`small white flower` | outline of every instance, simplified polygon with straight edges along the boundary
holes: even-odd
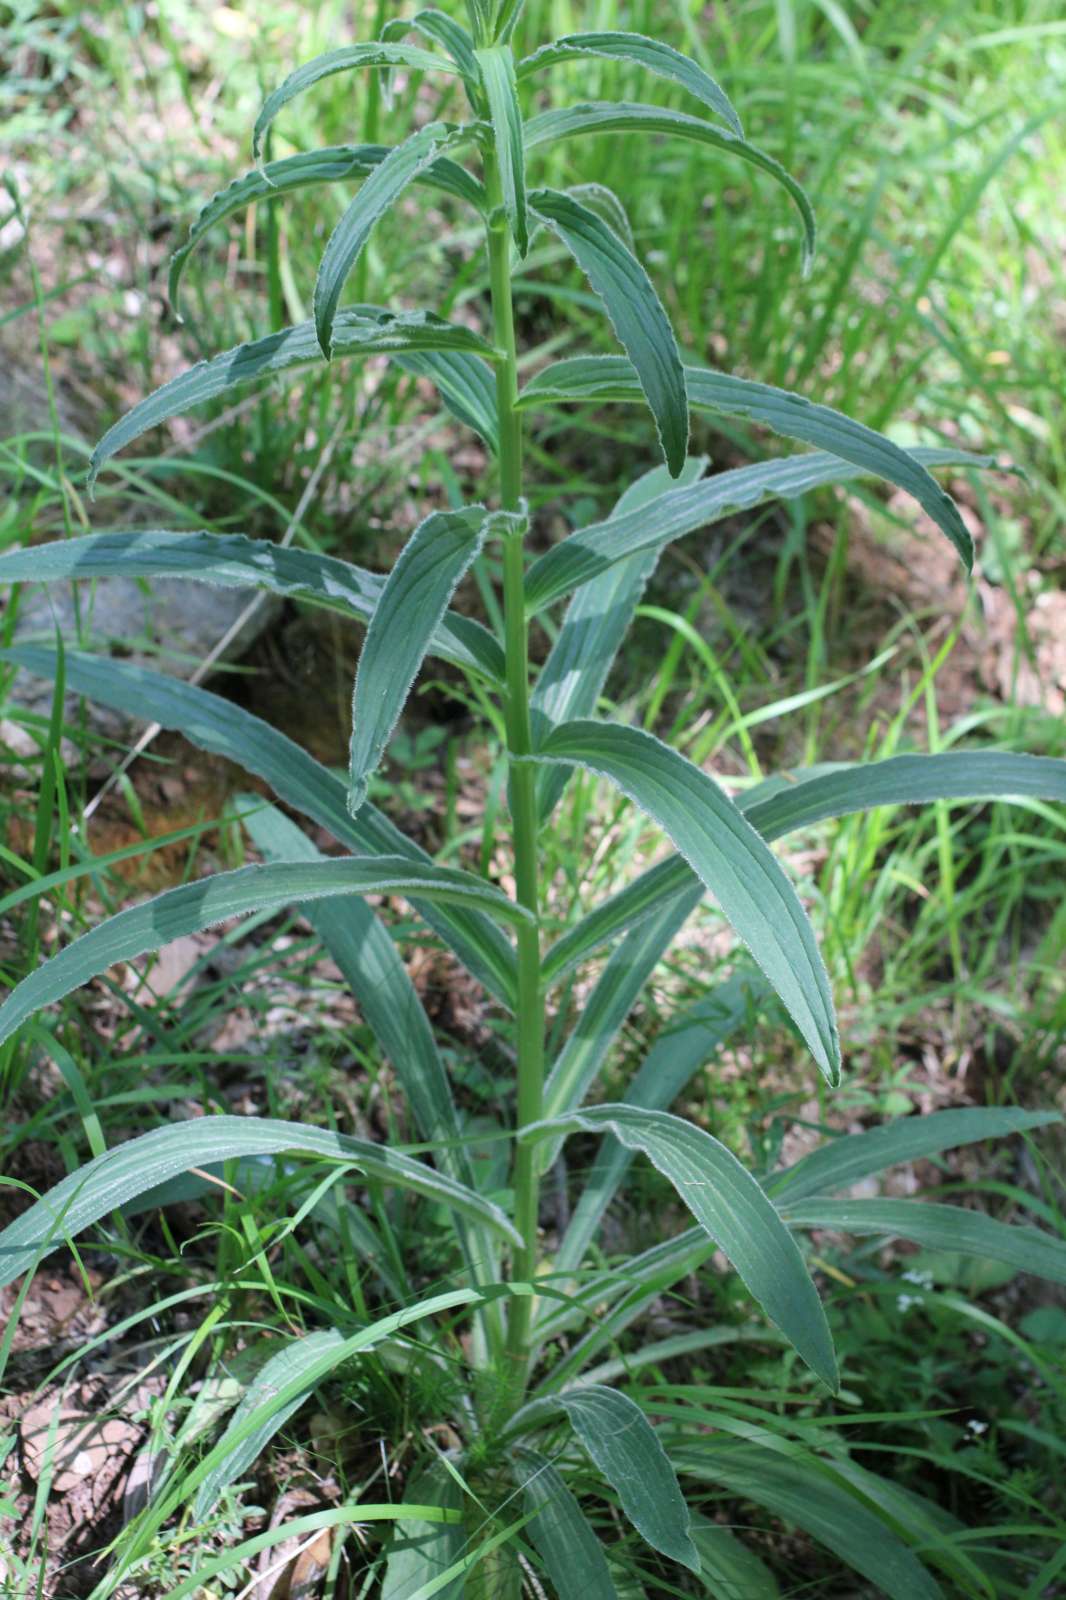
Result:
[[[988,1431],[989,1425],[987,1422],[976,1419],[970,1419],[966,1426],[973,1435],[979,1436]]]

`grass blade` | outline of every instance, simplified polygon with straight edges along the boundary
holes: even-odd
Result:
[[[743,138],[743,129],[737,112],[719,84],[694,61],[665,43],[636,33],[608,31],[566,35],[542,47],[519,63],[516,70],[518,81],[559,63],[596,57],[632,62],[659,76],[678,84],[723,120],[737,137]]]
[[[519,1137],[532,1140],[579,1130],[611,1134],[628,1148],[646,1155],[671,1184],[706,1233],[726,1254],[748,1289],[813,1371],[834,1391],[837,1385],[836,1361],[824,1311],[799,1250],[759,1183],[724,1145],[693,1124],[664,1112],[616,1104],[586,1108],[553,1120],[530,1125]]]
[[[764,842],[715,782],[675,751],[641,729],[581,719],[552,730],[533,759],[566,761],[608,777],[667,832],[719,905],[725,917],[750,950],[796,1024],[827,1080],[834,1085],[839,1079],[840,1054],[832,996],[810,923],[783,869]]]
[[[603,302],[614,331],[629,356],[625,366],[634,371],[654,419],[663,454],[672,477],[677,478],[684,468],[688,441],[688,408],[684,374],[672,327],[647,273],[624,243],[596,213],[566,194],[541,188],[530,196],[531,209],[561,238]]]

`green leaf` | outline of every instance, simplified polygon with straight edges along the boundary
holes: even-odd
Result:
[[[304,322],[222,353],[183,372],[138,403],[107,431],[92,453],[88,481],[91,488],[104,462],[148,429],[245,384],[324,360],[313,322]],[[494,357],[493,347],[472,331],[446,322],[430,313],[393,313],[371,306],[350,307],[339,312],[334,323],[332,356],[403,355],[424,350],[443,350]]]
[[[778,1201],[781,1212],[791,1227],[824,1228],[858,1236],[881,1235],[905,1238],[929,1248],[979,1256],[1004,1262],[1015,1269],[1066,1285],[1066,1240],[1030,1227],[1004,1224],[981,1213],[953,1206],[911,1200],[883,1199],[834,1200],[816,1196],[801,1201]]]
[[[802,223],[804,244],[803,267],[806,273],[813,258],[816,240],[816,229],[813,211],[803,187],[774,159],[745,140],[698,117],[639,103],[613,102],[592,102],[548,110],[530,119],[526,125],[526,149],[585,134],[606,135],[632,131],[644,135],[659,133],[695,141],[737,157],[767,173],[786,190],[796,207]]]
[[[699,1557],[689,1534],[690,1517],[674,1471],[660,1441],[640,1406],[616,1389],[591,1384],[569,1389],[545,1401],[535,1401],[525,1410],[538,1422],[544,1414],[562,1409],[594,1464],[617,1494],[625,1515],[650,1546],[693,1571],[699,1571]],[[515,1417],[513,1427],[525,1426],[522,1410]]]
[[[259,1117],[209,1116],[167,1125],[116,1146],[74,1171],[0,1233],[0,1287],[8,1284],[64,1242],[130,1200],[184,1172],[229,1159],[286,1152],[308,1154],[352,1164],[371,1179],[410,1190],[487,1226],[514,1244],[520,1242],[512,1224],[495,1205],[431,1167],[391,1149],[307,1124]]]
[[[822,1306],[798,1248],[760,1185],[724,1145],[696,1126],[668,1113],[617,1104],[586,1108],[547,1122],[532,1123],[519,1138],[536,1139],[579,1130],[611,1134],[628,1148],[642,1152],[668,1180],[706,1233],[725,1252],[750,1292],[815,1373],[835,1392],[837,1385],[836,1357]]]
[[[476,108],[479,100],[480,77],[472,38],[466,29],[445,14],[435,9],[429,9],[416,13],[413,17],[393,19],[386,23],[379,36],[384,41],[399,39],[409,32],[416,31],[442,47],[453,60],[462,76],[468,97]]]
[[[897,486],[916,500],[952,542],[968,571],[972,568],[973,544],[955,504],[928,471],[928,465],[996,467],[995,458],[959,452],[903,449],[885,436],[830,408],[807,400],[791,392],[693,366],[684,369],[689,404],[695,409],[743,417],[786,437],[811,444],[857,469],[853,473],[823,476],[830,464],[818,455],[801,456],[764,464],[782,472],[780,487],[772,479],[762,493],[794,496],[826,482],[842,482],[865,475],[879,477]],[[544,369],[524,388],[518,404],[528,406],[582,401],[598,403],[639,399],[639,380],[623,356],[575,357]],[[729,479],[742,495],[735,510],[757,503],[757,481],[748,467],[709,480]],[[815,475],[804,483],[804,468]],[[793,481],[790,470],[800,475]]]
[[[560,1474],[549,1461],[528,1448],[514,1450],[512,1458],[516,1477],[523,1492],[526,1509],[535,1514],[528,1525],[528,1531],[559,1600],[618,1600],[601,1544]]]
[[[725,121],[736,136],[743,139],[743,129],[737,112],[719,85],[697,63],[666,44],[636,33],[607,31],[583,33],[564,36],[541,48],[517,64],[518,81],[559,63],[596,57],[632,62],[659,76],[677,83]]]
[[[752,974],[740,972],[717,986],[709,994],[677,1014],[657,1039],[625,1095],[625,1104],[655,1110],[668,1110],[702,1065],[711,1059],[726,1039],[749,1020],[757,1003],[759,983]],[[604,1141],[585,1182],[554,1262],[558,1273],[577,1270],[605,1212],[623,1180],[633,1154],[616,1141]]]
[[[832,770],[802,769],[782,774],[739,797],[737,804],[753,827],[768,843],[819,822],[884,805],[954,799],[988,800],[1030,797],[1066,801],[1066,760],[991,751],[892,756],[884,761],[843,765]],[[681,855],[658,863],[613,897],[601,903],[547,952],[542,968],[545,981],[550,981],[613,937],[659,909],[669,897],[688,891],[695,875]]]
[[[219,222],[253,204],[270,201],[311,185],[366,179],[389,155],[389,147],[381,145],[332,146],[273,161],[244,173],[208,200],[194,219],[185,242],[170,258],[167,296],[175,313],[180,315],[179,290],[186,263],[208,231]],[[487,204],[483,186],[457,163],[442,156],[415,175],[415,181],[440,190],[469,203],[484,215]]]
[[[489,518],[483,506],[465,510],[433,512],[415,528],[386,581],[374,611],[359,660],[353,695],[348,808],[355,815],[366,799],[368,780],[376,769],[423,660],[445,616],[450,598],[482,547]]]
[[[427,171],[441,152],[473,137],[469,129],[453,129],[442,123],[428,123],[390,151],[359,188],[330,237],[320,261],[314,291],[314,319],[319,345],[327,360],[333,355],[333,332],[342,290],[375,225],[414,180]]]
[[[229,700],[131,662],[68,652],[66,658],[68,688],[135,717],[180,731],[195,746],[234,761],[266,781],[280,800],[317,822],[353,851],[374,856],[398,856],[425,865],[430,857],[370,803],[364,806],[356,820],[346,810],[347,785],[293,741]],[[515,955],[502,930],[480,911],[464,906],[449,906],[414,896],[410,904],[497,1000],[513,1011],[516,993]],[[56,652],[42,646],[22,645],[0,656],[48,679],[56,676]]]
[[[475,51],[492,123],[495,152],[508,222],[520,255],[525,256],[529,245],[529,229],[525,183],[525,160],[523,122],[518,99],[513,56],[509,46],[496,46]]]
[[[518,923],[529,919],[528,912],[483,880],[461,870],[445,868],[400,856],[336,858],[310,863],[297,862],[245,867],[227,873],[217,873],[166,892],[146,902],[118,912],[72,942],[17,985],[0,1006],[0,1044],[30,1015],[59,999],[119,961],[129,961],[172,940],[236,916],[274,910],[326,896],[360,894],[393,894],[471,905],[505,922]]]
[[[530,699],[531,722],[535,744],[541,741],[554,723],[595,713],[606,678],[658,558],[657,550],[612,564],[601,576],[582,586],[571,600],[561,627],[535,683]],[[618,517],[646,507],[671,486],[672,480],[665,466],[657,466],[633,482],[617,501],[611,516]],[[550,766],[537,771],[538,815],[545,823],[555,808],[570,775],[566,767]],[[702,476],[707,458],[688,458],[676,482],[684,488]]]
[[[250,1433],[243,1430],[248,1418],[275,1398],[279,1390],[290,1387],[323,1354],[343,1344],[343,1335],[335,1329],[315,1332],[290,1341],[263,1365],[249,1385],[219,1443],[218,1449],[223,1452],[200,1485],[192,1510],[194,1521],[201,1522],[209,1515],[223,1489],[236,1480],[258,1457],[284,1424],[313,1392],[314,1383],[273,1409],[267,1419]],[[242,1437],[228,1449],[227,1443],[237,1435]]]
[[[422,1140],[435,1144],[438,1164],[465,1183],[473,1182],[460,1143],[460,1130],[448,1080],[427,1017],[390,932],[360,895],[342,899],[313,901],[300,906],[339,967],[364,1019],[392,1065]],[[267,861],[323,860],[313,843],[292,820],[272,806],[261,804],[244,818],[243,826]],[[255,796],[244,796],[240,803],[254,807]]]
[[[437,1579],[461,1559],[467,1543],[463,1522],[432,1524],[419,1521],[399,1521],[388,1548],[387,1559],[379,1600],[414,1600],[426,1585]],[[462,1495],[453,1475],[442,1462],[434,1461],[418,1473],[406,1487],[405,1496],[415,1504],[432,1504],[452,1513],[462,1512]],[[461,1574],[444,1587],[435,1591],[444,1600],[462,1600],[465,1580]]]
[[[257,586],[272,593],[332,609],[367,624],[372,620],[387,579],[334,557],[233,534],[213,534],[205,531],[171,532],[153,528],[102,532],[10,551],[0,556],[0,583],[40,582],[120,576],[182,578],[227,587]],[[488,630],[471,619],[445,613],[431,638],[427,651],[503,686],[505,673],[503,648]]]
[[[673,477],[678,477],[684,468],[688,439],[688,412],[684,373],[670,321],[646,272],[623,242],[597,214],[568,195],[550,189],[539,189],[530,196],[531,210],[561,238],[603,302],[614,331],[629,357],[625,367],[634,371],[653,416],[666,463]]]
[[[773,1174],[766,1186],[776,1203],[790,1207],[810,1196],[848,1187],[893,1165],[913,1161],[985,1139],[998,1138],[1062,1122],[1059,1112],[1030,1112],[1011,1107],[955,1109],[907,1117],[864,1132],[834,1139],[807,1155],[786,1171]]]
[[[550,733],[533,759],[564,761],[599,773],[612,781],[665,830],[717,902],[730,924],[748,947],[788,1011],[828,1081],[834,1085],[839,1079],[840,1053],[831,991],[810,924],[784,871],[761,838],[713,780],[673,750],[643,730],[589,720],[567,722]]]
[[[693,1516],[690,1534],[700,1557],[700,1576],[706,1591],[716,1600],[780,1600],[780,1590],[771,1572],[755,1554],[727,1528],[702,1516]]]
[[[498,453],[498,428],[496,382],[492,369],[478,356],[460,352],[438,351],[424,351],[393,357],[395,364],[414,375],[425,378],[437,387],[446,406],[459,421],[479,434],[493,454]]]
[[[870,1508],[867,1500],[853,1492],[834,1475],[832,1465],[796,1446],[789,1446],[787,1454],[754,1444],[690,1444],[685,1443],[671,1453],[678,1472],[720,1485],[730,1496],[752,1500],[786,1522],[801,1527],[892,1600],[943,1600],[942,1592],[928,1570],[891,1527]]]
[[[410,46],[383,42],[365,42],[351,45],[319,56],[295,69],[266,99],[256,121],[253,134],[253,155],[258,161],[265,132],[282,108],[298,95],[324,78],[343,71],[363,68],[378,70],[405,67],[413,71],[458,73],[457,64],[445,57]]]

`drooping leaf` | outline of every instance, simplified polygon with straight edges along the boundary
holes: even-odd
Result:
[[[745,140],[698,117],[639,103],[617,102],[593,102],[552,109],[530,118],[526,125],[526,144],[529,149],[579,135],[607,135],[630,131],[645,135],[656,133],[692,140],[736,157],[764,171],[785,189],[797,208],[803,226],[804,272],[808,270],[814,254],[816,230],[813,211],[804,189],[776,160]]]
[[[354,44],[319,56],[299,66],[266,99],[256,121],[253,133],[253,155],[258,160],[266,131],[280,111],[294,98],[316,83],[339,72],[358,69],[388,70],[405,67],[413,71],[457,73],[459,69],[456,63],[446,57],[411,46],[387,42],[374,41]]]
[[[388,153],[360,186],[331,235],[320,260],[315,284],[313,305],[316,334],[323,355],[328,359],[333,355],[333,331],[344,285],[378,221],[389,211],[407,187],[430,169],[438,155],[473,136],[468,129],[453,129],[440,122],[424,125]]]
[[[356,820],[347,812],[345,784],[293,741],[230,700],[127,661],[68,651],[66,658],[68,688],[134,717],[179,731],[197,747],[224,756],[265,780],[280,800],[317,822],[355,852],[376,856],[398,856],[426,865],[431,858],[370,803],[364,806]],[[516,994],[515,951],[495,922],[473,907],[451,906],[414,896],[410,904],[497,1000],[513,1011]],[[0,656],[48,679],[56,675],[56,651],[41,646],[19,645]]]
[[[88,471],[90,487],[106,461],[150,428],[247,383],[324,360],[313,322],[308,321],[241,345],[190,368],[136,404],[107,431],[94,450]],[[425,312],[393,313],[371,306],[352,306],[338,313],[333,326],[332,356],[404,355],[427,350],[451,351],[494,358],[492,347],[479,335]]]
[[[286,1389],[323,1355],[343,1344],[343,1336],[336,1328],[315,1332],[286,1342],[282,1348],[265,1362],[249,1385],[219,1443],[218,1449],[222,1452],[213,1468],[201,1482],[193,1506],[193,1517],[198,1523],[209,1515],[222,1491],[256,1461],[269,1442],[314,1390],[312,1384],[272,1410],[266,1420],[249,1433],[243,1432],[246,1419],[268,1404],[282,1388]],[[225,1446],[239,1434],[241,1442]]]
[[[754,1501],[788,1523],[798,1525],[892,1600],[943,1600],[942,1591],[930,1573],[891,1525],[871,1510],[867,1500],[847,1487],[833,1472],[832,1466],[806,1450],[792,1445],[787,1455],[757,1444],[714,1443],[680,1444],[671,1454],[678,1472],[720,1485],[729,1494]]]
[[[476,50],[476,58],[491,117],[495,154],[508,222],[520,255],[525,256],[529,246],[529,228],[525,181],[525,161],[523,121],[518,100],[513,54],[507,44]]]
[[[743,139],[743,129],[737,112],[717,82],[694,61],[663,42],[635,33],[607,31],[566,35],[539,49],[518,63],[516,71],[519,81],[557,63],[598,57],[634,63],[659,76],[677,83],[725,121],[735,135]]]
[[[812,1197],[847,1187],[890,1166],[927,1157],[974,1142],[1007,1136],[1062,1122],[1059,1112],[1032,1112],[1013,1107],[992,1108],[960,1108],[902,1118],[864,1132],[829,1141],[786,1170],[773,1175],[765,1186],[776,1202],[789,1208]]]
[[[459,421],[479,434],[492,453],[498,453],[498,427],[496,381],[492,370],[481,357],[461,352],[422,351],[392,358],[395,364],[413,375],[425,378],[435,386],[446,406]]]
[[[58,581],[116,576],[182,578],[228,587],[257,586],[276,594],[332,609],[369,624],[384,590],[386,579],[334,557],[233,534],[214,534],[204,531],[172,532],[153,528],[102,532],[9,551],[0,556],[0,583]],[[490,632],[472,619],[446,613],[431,637],[428,651],[502,685],[506,673],[502,647]]]
[[[948,799],[991,800],[1029,797],[1066,802],[1066,760],[993,751],[973,751],[894,756],[878,762],[846,764],[832,770],[802,769],[778,777],[738,798],[737,805],[751,824],[768,843],[825,820],[886,805],[919,804]],[[658,863],[616,895],[601,903],[547,952],[543,966],[545,981],[555,980],[559,974],[644,917],[656,913],[668,898],[688,891],[694,875],[685,859],[678,854]]]
[[[376,856],[251,866],[212,875],[168,891],[148,901],[116,913],[72,942],[18,984],[0,1006],[0,1043],[28,1017],[119,962],[131,960],[172,940],[236,916],[270,910],[323,897],[356,894],[395,894],[475,907],[505,922],[520,923],[530,914],[485,881],[458,869],[445,868],[401,856]]]
[[[604,573],[581,587],[571,600],[561,627],[535,683],[529,702],[534,741],[539,742],[554,723],[594,714],[608,674],[658,557],[655,550],[611,565]],[[632,483],[617,501],[612,514],[615,518],[648,506],[673,484],[666,467],[658,465]],[[544,823],[556,807],[569,776],[567,768],[550,765],[537,773],[538,814]],[[707,458],[688,458],[675,483],[686,488],[702,476]]]
[[[799,1251],[769,1199],[755,1179],[726,1147],[695,1125],[664,1112],[617,1104],[584,1108],[557,1119],[530,1125],[519,1137],[534,1140],[579,1130],[611,1134],[629,1148],[643,1153],[669,1181],[702,1228],[726,1254],[751,1293],[815,1373],[834,1391],[837,1384],[836,1360],[822,1305]]]
[[[399,39],[409,32],[417,32],[442,47],[455,63],[463,79],[467,94],[473,106],[478,105],[480,80],[473,41],[468,31],[443,12],[431,8],[419,12],[410,18],[391,19],[381,31],[381,40],[388,42]]]
[[[644,1412],[634,1401],[616,1389],[590,1384],[567,1389],[549,1400],[535,1401],[518,1413],[511,1426],[521,1429],[561,1409],[599,1471],[616,1492],[625,1515],[650,1546],[693,1571],[699,1571],[699,1558],[689,1534],[690,1516],[668,1456]]]
[[[399,1521],[390,1542],[379,1600],[412,1600],[459,1560],[467,1543],[466,1534],[461,1521],[433,1524],[420,1521]],[[405,1497],[415,1504],[433,1504],[458,1515],[462,1510],[462,1495],[453,1475],[439,1462],[432,1462],[407,1485]],[[462,1600],[465,1585],[462,1574],[433,1592],[444,1600]]]
[[[778,470],[779,484],[772,475],[762,493],[792,497],[827,482],[845,482],[864,475],[879,477],[899,487],[916,500],[949,538],[969,571],[973,560],[972,541],[955,504],[930,474],[928,465],[996,467],[995,458],[964,453],[905,449],[881,434],[831,408],[807,400],[791,392],[693,366],[683,369],[691,408],[744,417],[785,437],[808,443],[856,469],[853,473],[831,473],[831,464],[819,455],[801,456],[759,465]],[[518,403],[524,407],[583,400],[594,403],[639,399],[639,383],[624,356],[575,357],[546,368],[526,385]],[[735,486],[740,498],[732,509],[744,509],[762,498],[751,467],[720,474],[723,490]],[[667,525],[681,513],[684,503],[675,506],[664,496],[663,516]],[[812,472],[811,482],[804,482],[804,471]],[[664,538],[680,536],[666,531]]]
[[[524,1447],[512,1452],[514,1468],[528,1510],[536,1513],[528,1525],[528,1532],[560,1600],[618,1600],[601,1544],[557,1469],[544,1457]]]
[[[952,1206],[905,1199],[832,1199],[814,1196],[803,1200],[779,1200],[782,1215],[792,1227],[829,1229],[858,1236],[881,1235],[905,1238],[929,1248],[1002,1261],[1015,1269],[1066,1285],[1066,1240],[1030,1227],[1004,1224],[982,1213]]]
[[[229,1159],[286,1152],[314,1155],[348,1163],[379,1182],[408,1189],[484,1224],[512,1243],[519,1242],[512,1224],[498,1207],[456,1181],[413,1158],[382,1146],[307,1124],[267,1118],[228,1116],[204,1117],[164,1126],[114,1147],[70,1174],[0,1233],[0,1288],[22,1274],[39,1259],[128,1201],[186,1171]]]
[[[366,800],[368,781],[378,765],[423,660],[444,619],[453,592],[482,547],[489,517],[483,506],[456,511],[433,512],[418,525],[404,547],[384,585],[374,611],[359,660],[353,694],[348,805],[353,816]]]
[[[706,1591],[715,1600],[780,1600],[780,1590],[769,1568],[739,1539],[726,1527],[700,1515],[692,1517],[691,1536],[700,1556],[700,1577]]]
[[[656,1110],[668,1110],[703,1063],[711,1059],[724,1041],[747,1021],[756,1004],[760,984],[753,974],[741,972],[734,975],[673,1018],[651,1049],[625,1095],[625,1104]],[[577,1270],[604,1214],[619,1187],[632,1160],[632,1152],[616,1141],[604,1141],[584,1182],[581,1193],[555,1259],[556,1271]]]
[[[684,374],[672,327],[647,273],[614,231],[594,212],[565,193],[539,188],[530,197],[531,210],[561,238],[604,304],[613,329],[627,353],[626,368],[634,371],[654,419],[664,457],[673,478],[683,471],[688,441],[688,411]]]
[[[788,1011],[830,1084],[839,1080],[840,1054],[832,996],[810,924],[784,871],[761,838],[713,780],[672,749],[641,729],[577,719],[552,730],[534,757],[580,765],[610,779],[665,830],[718,903],[727,920],[748,947]]]
[[[180,314],[179,295],[180,283],[188,260],[210,228],[235,213],[257,203],[270,201],[306,187],[331,182],[360,181],[369,176],[387,157],[390,148],[381,144],[327,147],[268,162],[241,175],[205,203],[191,225],[187,239],[171,257],[168,280],[168,298],[175,313]],[[484,187],[460,165],[443,155],[417,174],[414,181],[433,187],[473,205],[482,214],[485,209]]]

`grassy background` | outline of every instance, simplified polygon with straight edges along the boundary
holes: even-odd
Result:
[[[831,495],[727,524],[672,551],[608,689],[615,706],[738,784],[778,765],[980,742],[1064,754],[1066,270],[1066,132],[1060,119],[1066,28],[1057,5],[765,0],[727,5],[527,2],[524,42],[579,28],[632,26],[694,53],[733,96],[752,138],[798,173],[815,200],[822,236],[814,274],[801,280],[794,222],[772,185],[679,145],[584,141],[543,158],[545,182],[602,182],[624,196],[638,244],[691,357],[835,404],[900,439],[999,451],[1026,472],[953,483],[980,544],[980,579],[969,592],[910,506],[872,494]],[[369,31],[374,18],[347,4],[81,6],[20,0],[3,8],[14,68],[0,87],[0,157],[19,204],[0,197],[0,352],[28,376],[29,394],[0,447],[2,543],[124,523],[284,534],[309,476],[331,450],[297,540],[384,567],[425,507],[492,490],[487,460],[387,369],[307,377],[140,441],[85,503],[86,445],[128,404],[191,360],[307,314],[317,257],[346,196],[304,197],[219,231],[189,268],[185,326],[165,306],[165,262],[202,199],[250,162],[248,131],[263,92],[297,61]],[[953,1103],[1063,1104],[1066,941],[1062,818],[1036,805],[885,813],[821,828],[792,853],[834,980],[850,1060],[845,1089],[829,1103],[789,1035],[767,1023],[722,1059],[685,1106],[756,1165],[821,1121],[836,1127]],[[355,1126],[407,1136],[388,1075],[296,919],[267,941],[247,926],[204,950],[153,1010],[146,990],[73,1001],[61,1024],[75,1079],[44,1081],[27,1054],[6,1062],[7,1168],[27,1183],[57,1176],[89,1148],[95,1116],[113,1139],[138,1130],[159,1103],[222,1103],[320,1117],[339,1104]],[[900,1310],[896,1276],[876,1250],[829,1249],[835,1336],[865,1411],[895,1415],[875,1434],[869,1463],[931,1493],[973,1527],[1003,1522],[1034,1575],[1054,1545],[1062,1511],[1054,1430],[1066,1320],[1058,1302],[944,1259],[917,1264],[933,1285]],[[49,729],[9,706],[30,754],[5,743],[4,848],[11,889],[81,853],[145,848],[118,876],[99,870],[38,902],[0,903],[5,971],[16,977],[53,937],[140,890],[241,859],[240,831],[224,823],[237,776],[191,759],[177,740],[158,742],[83,836],[63,825],[95,791],[100,752],[74,727],[83,758],[57,773]],[[495,863],[497,814],[477,811],[495,762],[431,690],[416,700],[382,800],[446,858]],[[223,684],[329,759],[340,760],[354,643],[335,628],[289,616]],[[592,519],[653,454],[645,419],[622,410],[537,421],[529,450],[539,538]],[[367,270],[367,297],[477,319],[484,309],[475,238],[462,215],[416,197],[375,235]],[[654,841],[589,782],[573,785],[548,865],[565,907],[616,886]],[[286,110],[274,152],[402,134],[411,116],[460,114],[422,83],[377,108],[360,82],[339,76]],[[607,344],[595,307],[558,250],[539,239],[518,282],[522,335],[561,354]],[[494,1022],[427,951],[421,987],[470,1097],[487,1119],[500,1110]],[[1029,1211],[1062,1230],[1062,1187],[1038,1155],[1011,1149],[911,1175],[912,1184],[964,1182],[1006,1220]],[[728,954],[711,914],[693,923],[625,1032],[607,1081],[622,1083],[675,1002],[700,992]],[[227,1201],[191,1251],[202,1277],[238,1275],[283,1225],[286,1194],[256,1215]],[[442,1399],[401,1388],[382,1362],[342,1397],[370,1435],[396,1443]],[[566,66],[550,79],[556,98],[680,98],[609,65]],[[174,1239],[130,1241],[127,1293],[160,1293],[186,1269]],[[854,1593],[801,1541],[774,1543],[774,1560],[794,1593]],[[297,1282],[327,1301],[362,1289],[328,1278],[287,1237],[273,1263],[281,1304]],[[716,1385],[799,1383],[774,1351],[740,1348],[707,1374]],[[695,446],[727,465],[777,448],[773,440],[703,423]],[[733,1290],[703,1281],[661,1313],[740,1317]],[[612,1248],[635,1248],[662,1196],[635,1181]],[[207,1344],[208,1375],[236,1348],[248,1304],[238,1298]],[[254,1496],[236,1499],[203,1540],[223,1543],[247,1525]],[[401,1261],[419,1245],[394,1214],[386,1231]],[[273,228],[281,273],[268,271]]]

